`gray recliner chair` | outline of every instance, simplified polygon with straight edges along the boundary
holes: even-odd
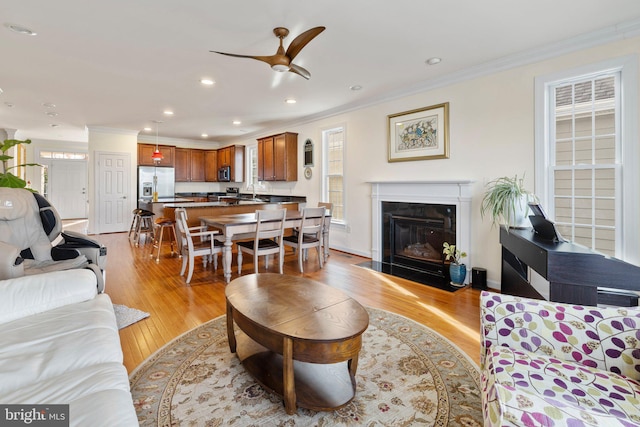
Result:
[[[104,269],[106,265],[106,247],[82,234],[73,232],[62,232],[62,221],[54,207],[42,196],[24,189],[0,187],[0,280],[53,271],[80,268],[91,268],[98,277],[99,292],[104,291]]]

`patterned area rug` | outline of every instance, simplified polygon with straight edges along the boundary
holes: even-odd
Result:
[[[407,318],[383,310],[367,308],[371,323],[364,334],[356,378],[357,384],[356,396],[346,407],[330,412],[317,412],[301,408],[293,415],[286,415],[281,398],[262,389],[244,369],[234,354],[230,353],[227,340],[225,316],[221,316],[186,333],[165,346],[140,365],[130,376],[131,388],[141,426],[360,426],[482,426],[481,400],[478,367],[453,344],[432,330]]]
[[[118,329],[122,329],[130,325],[150,316],[150,314],[146,312],[140,310],[117,304],[113,304],[114,309],[117,321]]]

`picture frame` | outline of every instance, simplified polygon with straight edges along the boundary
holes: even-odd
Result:
[[[388,162],[413,161],[420,160],[443,159],[449,158],[449,103],[447,102],[427,107],[388,115]]]

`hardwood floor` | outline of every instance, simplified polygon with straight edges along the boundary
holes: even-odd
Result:
[[[130,372],[149,356],[172,339],[211,319],[225,314],[224,282],[221,263],[215,273],[210,264],[205,271],[198,257],[190,286],[185,284],[185,279],[179,275],[181,260],[176,256],[170,256],[169,245],[164,245],[159,264],[150,256],[151,244],[134,247],[125,232],[91,236],[107,246],[106,290],[113,302],[149,312],[151,316],[120,331],[125,365]],[[453,342],[478,364],[480,347],[479,324],[479,291],[468,287],[452,293],[355,266],[369,259],[333,250],[323,269],[319,269],[315,251],[309,253],[304,274],[299,273],[296,254],[287,249],[284,267],[285,274],[302,276],[328,284],[342,290],[365,306],[380,308],[408,317],[435,330]],[[253,273],[251,257],[246,257],[242,275]],[[276,262],[272,259],[269,272],[277,272]],[[260,272],[266,271],[261,259]],[[237,277],[237,267],[232,278]]]

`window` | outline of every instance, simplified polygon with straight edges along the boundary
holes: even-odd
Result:
[[[257,189],[258,179],[258,149],[256,145],[248,147],[247,154],[247,188],[251,187],[253,189],[254,185]]]
[[[45,159],[57,159],[78,160],[85,160],[89,157],[87,153],[67,152],[44,151],[40,151],[40,158]]]
[[[333,203],[332,222],[344,222],[345,218],[344,175],[344,157],[345,135],[344,126],[322,131],[323,151],[324,151],[323,162],[323,200]]]
[[[635,170],[638,166],[636,140],[637,126],[623,127],[623,123],[637,116],[637,108],[632,101],[623,103],[623,99],[628,99],[630,87],[629,81],[637,68],[624,61],[615,61],[562,75],[536,79],[536,193],[554,220],[563,237],[604,254],[637,263],[638,229],[636,218],[638,213],[637,196],[632,189],[638,185]]]

